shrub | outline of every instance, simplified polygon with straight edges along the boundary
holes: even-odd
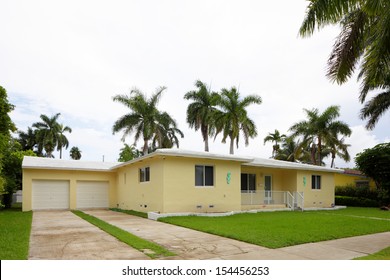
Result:
[[[379,207],[380,205],[378,201],[376,200],[371,199],[362,197],[339,196],[336,196],[335,199],[335,204],[338,205],[348,206],[363,207]]]

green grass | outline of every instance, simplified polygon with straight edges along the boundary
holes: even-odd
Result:
[[[144,218],[148,218],[148,214],[144,212],[141,212],[133,210],[125,210],[118,208],[110,208],[110,210],[118,212],[126,213],[127,214],[140,217]]]
[[[286,212],[276,212],[246,213],[223,217],[204,217],[194,216],[161,218],[160,221],[198,230],[270,248],[278,248],[312,242],[316,242],[341,238],[376,233],[381,232],[390,231],[390,220],[380,220],[361,217],[374,217],[384,219],[390,215],[390,212],[382,213],[379,209],[355,208],[349,208],[344,210],[326,211]]]
[[[32,216],[32,212],[23,212],[19,209],[0,210],[0,260],[25,260],[28,258],[29,242],[30,234],[31,230]]]
[[[140,251],[147,255],[153,259],[161,257],[171,256],[176,255],[163,247],[152,242],[145,240],[115,226],[105,222],[97,218],[80,211],[73,211],[73,213],[106,232],[113,236],[119,240]]]
[[[359,260],[390,260],[390,247],[388,247],[378,252],[367,256],[356,258],[354,259]]]

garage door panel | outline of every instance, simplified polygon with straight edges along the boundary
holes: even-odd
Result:
[[[105,181],[77,181],[77,208],[109,208],[109,193],[108,191],[109,187],[109,183]]]
[[[69,209],[69,181],[51,180],[33,180],[32,185],[32,210],[58,209]]]

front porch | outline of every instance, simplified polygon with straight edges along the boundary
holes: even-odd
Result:
[[[304,210],[304,197],[302,192],[277,191],[269,191],[253,190],[245,191],[241,190],[241,210],[246,211],[244,210],[267,209],[281,209],[286,208],[292,210]]]

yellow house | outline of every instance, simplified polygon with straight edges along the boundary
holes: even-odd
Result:
[[[60,160],[32,157],[25,157],[23,161],[23,211],[53,209],[120,208],[148,212],[170,213],[195,212],[222,212],[269,208],[321,208],[334,206],[334,174],[342,171],[323,167],[266,159],[180,150],[181,149],[160,149],[150,154],[124,163],[113,163]]]
[[[335,186],[345,187],[348,186],[358,187],[363,186],[369,186],[371,190],[376,188],[376,186],[374,180],[369,177],[366,176],[361,172],[357,170],[349,169],[344,169],[343,168],[342,173],[337,173],[335,176]]]

